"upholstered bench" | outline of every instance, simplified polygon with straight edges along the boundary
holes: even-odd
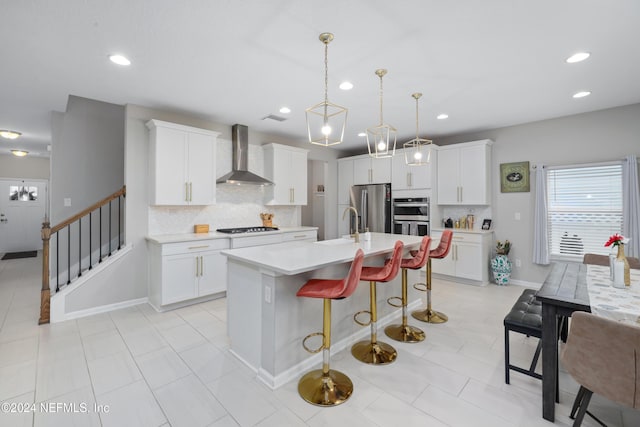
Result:
[[[505,338],[505,383],[510,384],[510,369],[542,380],[542,376],[534,371],[536,367],[541,350],[541,340],[539,341],[532,361],[529,370],[510,364],[509,341],[509,332],[512,331],[539,338],[540,339],[542,335],[542,326],[541,303],[537,301],[535,296],[536,291],[532,289],[525,289],[514,305],[511,310],[504,318]]]

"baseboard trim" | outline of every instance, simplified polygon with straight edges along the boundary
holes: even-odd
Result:
[[[148,297],[143,297],[145,298],[134,299],[101,306],[95,307],[89,308],[91,309],[80,310],[73,312],[65,313],[65,318],[57,320],[51,323],[56,323],[60,321],[69,320],[85,317],[93,315],[112,311],[120,309],[138,305],[148,303]]]

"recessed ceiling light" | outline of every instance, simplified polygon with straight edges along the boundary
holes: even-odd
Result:
[[[289,114],[291,111],[291,109],[287,107],[284,107],[280,108],[279,112],[283,114]]]
[[[437,117],[438,120],[443,120],[448,118],[449,117],[448,114],[441,113],[443,114],[439,114]]]
[[[350,90],[353,88],[353,84],[352,83],[348,81],[343,81],[339,86],[340,89],[343,90]]]
[[[0,130],[0,136],[6,139],[10,139],[12,140],[17,138],[21,136],[21,133],[16,131],[8,130]]]
[[[583,61],[590,57],[590,53],[586,52],[578,52],[566,59],[567,64],[568,63],[575,63]]]
[[[27,155],[28,153],[28,151],[21,150],[17,150],[13,149],[15,150],[11,150],[12,154],[19,157],[23,157]]]
[[[362,132],[358,133],[358,136],[361,137],[365,137],[366,135],[366,133],[365,132]]]
[[[582,98],[590,95],[592,93],[589,91],[582,91],[575,93],[573,96],[573,98]]]
[[[129,59],[122,55],[116,54],[112,55],[110,55],[109,58],[113,63],[124,66],[128,66],[132,63]]]

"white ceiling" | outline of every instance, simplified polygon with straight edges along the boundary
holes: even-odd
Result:
[[[65,111],[68,94],[119,104],[129,103],[189,114],[225,124],[242,123],[257,131],[306,139],[305,108],[323,100],[324,48],[317,36],[322,32],[334,32],[336,38],[329,46],[329,100],[350,109],[345,143],[335,149],[364,149],[366,142],[356,134],[379,122],[379,78],[373,73],[378,67],[390,70],[384,80],[384,121],[398,128],[399,143],[415,137],[415,102],[410,94],[420,91],[420,136],[430,138],[494,128],[640,102],[640,1],[634,0],[456,0],[328,0],[316,1],[286,0],[66,0],[60,3],[47,0],[1,1],[0,50],[0,129],[15,129],[24,135],[14,142],[0,141],[0,153],[17,147],[45,154],[51,140],[50,111]],[[107,55],[118,52],[130,57],[132,65],[126,69],[110,63]],[[284,122],[261,119],[286,105],[293,111]],[[578,51],[591,51],[591,58],[579,64],[565,64],[565,58]],[[339,82],[349,80],[356,86],[349,93],[338,89]],[[572,93],[588,89],[593,95],[573,100]],[[447,121],[434,119],[439,112],[451,115]]]

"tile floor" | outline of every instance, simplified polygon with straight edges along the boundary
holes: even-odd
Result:
[[[36,403],[38,410],[17,414],[0,411],[0,426],[188,426],[400,426],[541,426],[552,425],[541,418],[541,386],[539,381],[513,372],[511,385],[504,384],[502,319],[522,290],[519,286],[499,286],[476,287],[440,281],[434,281],[434,306],[450,316],[450,321],[441,325],[419,325],[427,332],[427,341],[416,344],[394,343],[399,353],[397,362],[386,366],[369,366],[354,360],[346,350],[333,355],[333,367],[347,373],[355,384],[354,396],[343,405],[333,408],[320,408],[307,404],[297,395],[297,380],[273,392],[256,381],[252,372],[235,360],[227,351],[225,299],[216,300],[165,313],[156,313],[148,304],[57,324],[38,326],[40,258],[0,261],[0,401],[16,409],[18,404]],[[640,426],[640,413],[621,407],[595,396],[589,408],[611,426]],[[570,426],[569,411],[577,386],[567,374],[561,371],[561,402],[556,411],[556,426]],[[536,339],[512,334],[513,360],[527,366],[536,345]],[[595,422],[587,417],[583,425],[596,426]]]

